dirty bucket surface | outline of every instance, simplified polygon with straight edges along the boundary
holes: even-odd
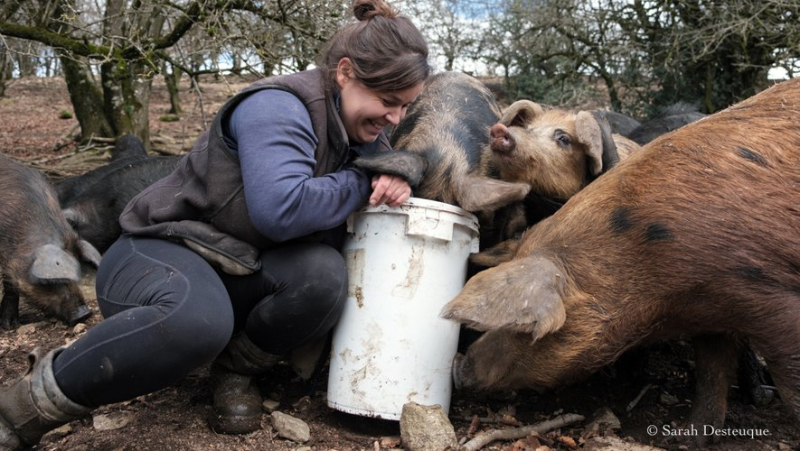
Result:
[[[447,413],[452,391],[451,364],[457,348],[459,324],[439,317],[442,307],[458,294],[465,283],[468,254],[478,251],[478,221],[473,215],[453,205],[413,198],[399,207],[369,207],[356,212],[348,219],[348,236],[343,249],[348,268],[348,297],[342,316],[334,330],[328,388],[328,406],[341,411],[369,417],[399,420],[403,404],[411,401],[424,405],[440,404]]]

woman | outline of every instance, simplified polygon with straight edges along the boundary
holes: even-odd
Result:
[[[246,433],[260,428],[261,398],[252,378],[273,366],[292,350],[326,336],[340,315],[347,292],[346,266],[340,252],[347,216],[363,204],[398,206],[410,197],[411,187],[400,175],[368,174],[350,164],[355,157],[391,150],[382,129],[398,123],[430,74],[424,38],[408,19],[398,15],[382,0],[356,0],[353,10],[358,21],[343,28],[330,40],[317,69],[264,79],[242,91],[220,109],[211,126],[172,174],[151,186],[131,201],[119,219],[125,233],[105,254],[96,277],[97,299],[105,319],[68,347],[53,350],[43,357],[32,354],[32,368],[22,379],[0,393],[0,444],[10,448],[36,444],[45,432],[81,416],[100,405],[127,400],[165,387],[212,360],[212,378],[216,384],[210,426],[219,433]]]

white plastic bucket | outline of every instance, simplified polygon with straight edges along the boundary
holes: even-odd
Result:
[[[474,215],[450,204],[415,198],[398,207],[369,207],[353,213],[347,220],[348,236],[344,245],[344,254],[347,261],[349,282],[347,303],[333,334],[327,401],[330,407],[348,413],[398,421],[404,404],[412,401],[424,405],[440,405],[448,413],[452,391],[451,366],[458,344],[459,324],[439,317],[441,308],[458,294],[465,282],[469,254],[478,251],[478,222]]]

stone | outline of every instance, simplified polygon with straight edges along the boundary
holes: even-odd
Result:
[[[414,402],[410,402],[403,405],[400,422],[400,429],[403,448],[408,451],[440,451],[449,447],[453,449],[457,448],[457,441],[454,428],[440,405],[426,406]]]
[[[621,424],[618,418],[609,407],[602,407],[594,412],[592,419],[586,426],[586,430],[596,432],[600,432],[608,430],[617,430],[621,429]]]
[[[668,393],[662,393],[659,397],[659,402],[664,405],[668,406],[672,406],[677,404],[679,403],[679,399],[675,396]]]
[[[297,418],[279,411],[276,411],[271,413],[272,424],[278,436],[300,443],[304,443],[310,440],[310,429],[307,423]]]
[[[272,413],[276,411],[280,404],[280,402],[272,399],[265,399],[262,403],[262,409],[266,412],[271,414]]]
[[[116,430],[124,427],[132,420],[132,415],[124,412],[117,412],[113,413],[95,415],[93,418],[93,426],[95,430],[102,431]]]

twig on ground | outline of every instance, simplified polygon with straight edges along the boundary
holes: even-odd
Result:
[[[488,431],[478,435],[473,439],[462,446],[459,451],[476,451],[496,440],[511,440],[523,438],[533,433],[542,434],[548,431],[585,420],[583,416],[576,414],[564,414],[550,420],[531,425],[515,428]]]
[[[510,416],[506,415],[497,415],[490,417],[478,417],[475,415],[471,416],[455,417],[453,419],[472,423],[489,424],[501,424],[510,425],[514,426],[519,424],[516,419]]]
[[[77,154],[82,150],[77,149],[76,150],[61,155],[49,156],[44,158],[40,158],[35,160],[26,160],[26,163],[32,166],[37,166],[48,163],[65,159],[69,157],[73,156]]]
[[[633,401],[630,402],[626,408],[626,412],[631,412],[640,401],[646,393],[648,391],[652,388],[653,384],[647,383],[643,388],[636,397],[635,397]]]
[[[116,138],[98,137],[91,137],[89,142],[93,141],[101,143],[113,144],[116,142]]]

